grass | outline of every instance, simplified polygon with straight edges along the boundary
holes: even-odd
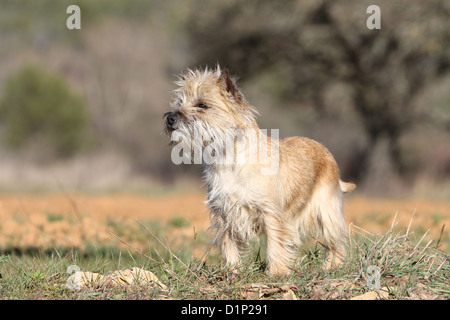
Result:
[[[174,227],[185,227],[189,226],[189,222],[187,219],[180,215],[176,215],[170,219],[169,224],[170,225]]]
[[[61,221],[65,219],[64,215],[60,214],[52,213],[53,212],[46,212],[47,220],[49,222]]]
[[[144,223],[138,222],[139,227],[147,236],[150,249],[145,252],[131,246],[127,248],[88,246],[82,250],[58,248],[45,251],[37,249],[23,254],[13,251],[3,253],[0,257],[0,297],[4,299],[120,299],[282,299],[287,297],[301,299],[350,299],[368,292],[377,287],[387,293],[386,299],[450,299],[450,255],[437,249],[435,243],[426,240],[426,234],[417,239],[410,229],[398,231],[394,222],[388,231],[380,235],[374,235],[355,226],[350,226],[348,256],[343,266],[330,271],[322,270],[323,251],[319,242],[312,242],[300,250],[296,268],[288,277],[276,278],[264,273],[264,252],[256,247],[239,272],[222,267],[215,251],[211,251],[205,260],[194,258],[192,251],[197,241],[206,237],[197,237],[192,241],[169,245],[162,235]],[[169,289],[164,292],[153,287],[141,286],[84,288],[80,290],[68,289],[66,285],[71,266],[78,266],[80,270],[107,274],[116,270],[137,267],[152,271]],[[127,230],[120,229],[123,234]]]

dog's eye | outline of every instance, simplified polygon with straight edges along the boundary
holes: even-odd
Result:
[[[202,109],[206,109],[210,108],[210,107],[202,103],[199,103],[195,106]]]

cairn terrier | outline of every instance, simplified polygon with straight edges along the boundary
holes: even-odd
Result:
[[[165,122],[164,130],[171,138],[171,144],[176,144],[172,150],[172,160],[177,163],[203,163],[205,179],[208,193],[207,200],[212,228],[216,230],[216,240],[221,246],[222,254],[228,266],[238,267],[241,263],[241,258],[250,240],[263,234],[267,241],[267,273],[279,276],[286,275],[293,269],[302,237],[309,236],[321,238],[326,252],[325,268],[331,268],[342,263],[346,253],[346,226],[343,216],[343,193],[352,191],[356,186],[340,180],[338,167],[334,158],[322,144],[304,137],[290,137],[281,140],[267,135],[257,124],[255,119],[256,109],[248,103],[227,69],[218,68],[214,69],[195,70],[187,69],[180,74],[176,84],[180,87],[174,91],[176,97],[171,106],[172,110],[164,114]]]

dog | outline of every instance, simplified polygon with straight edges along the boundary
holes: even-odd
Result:
[[[301,241],[306,236],[322,238],[326,253],[324,267],[330,269],[343,263],[346,254],[347,238],[346,225],[343,216],[343,194],[352,191],[357,185],[341,181],[338,166],[332,155],[322,144],[306,137],[291,137],[280,139],[268,136],[258,125],[255,119],[257,111],[246,99],[228,70],[217,66],[216,68],[186,69],[178,76],[177,87],[174,91],[175,98],[171,105],[171,111],[164,113],[164,132],[171,137],[173,162],[188,163],[194,159],[198,163],[204,163],[204,177],[207,189],[207,202],[210,212],[211,227],[215,230],[215,240],[219,244],[227,266],[238,267],[242,265],[241,258],[251,240],[261,235],[267,238],[267,257],[266,270],[270,275],[281,276],[287,275],[293,270]]]

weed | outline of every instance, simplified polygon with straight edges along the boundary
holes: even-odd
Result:
[[[7,299],[155,299],[163,298],[178,299],[283,299],[288,292],[290,298],[311,299],[350,299],[380,287],[387,295],[387,299],[450,299],[450,285],[448,278],[450,271],[450,258],[448,254],[438,250],[426,238],[426,233],[415,242],[411,228],[401,232],[396,229],[395,218],[390,229],[382,235],[374,235],[354,225],[350,225],[347,259],[341,267],[330,270],[323,270],[324,254],[319,241],[308,243],[300,250],[296,266],[290,275],[280,278],[273,277],[265,273],[264,254],[262,239],[254,244],[255,255],[248,257],[240,268],[227,268],[217,259],[215,251],[208,250],[200,260],[192,254],[193,243],[208,238],[203,235],[196,236],[195,241],[179,241],[171,243],[151,224],[137,221],[136,225],[115,225],[114,230],[128,236],[140,232],[141,236],[146,235],[149,249],[144,251],[129,244],[125,249],[95,245],[86,245],[83,250],[58,248],[47,251],[39,250],[22,255],[12,252],[0,257],[1,274],[0,285],[0,296]],[[69,289],[66,284],[71,266],[77,266],[80,270],[107,274],[118,269],[138,267],[150,270],[170,289],[165,296],[144,286],[104,288],[100,287],[77,290]]]
[[[46,213],[47,221],[50,222],[60,221],[64,220],[64,216],[62,214],[58,214],[50,212],[48,212]]]
[[[185,218],[179,215],[176,215],[170,219],[169,224],[170,226],[177,227],[185,227],[189,226],[189,221]]]

